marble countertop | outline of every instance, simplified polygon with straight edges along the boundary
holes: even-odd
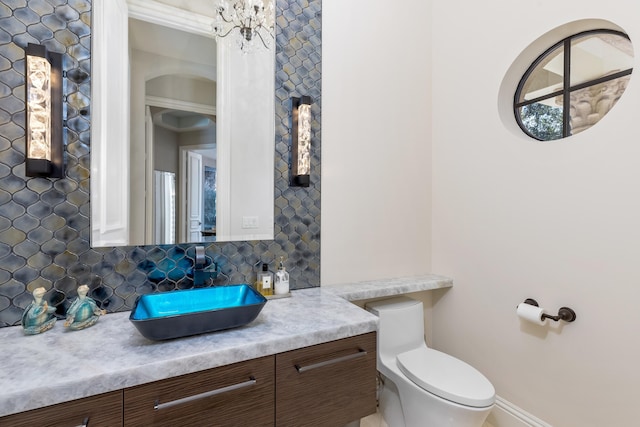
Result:
[[[203,370],[375,331],[378,318],[348,301],[354,301],[450,287],[453,280],[441,276],[426,275],[422,276],[335,285],[293,291],[290,298],[271,299],[252,323],[240,328],[161,342],[151,341],[143,337],[128,319],[130,312],[108,314],[100,318],[97,324],[85,330],[67,331],[60,319],[53,329],[39,335],[28,336],[23,333],[22,327],[0,328],[0,416],[16,413]]]
[[[291,298],[275,299],[268,302],[255,321],[241,328],[160,342],[151,341],[143,337],[128,320],[129,312],[109,314],[102,317],[94,327],[78,331],[66,331],[62,321],[58,321],[53,329],[39,335],[26,336],[21,327],[0,328],[0,382],[2,389],[0,396],[0,416],[7,415],[176,376],[374,331],[377,329],[377,318],[342,298],[318,288],[293,291]]]

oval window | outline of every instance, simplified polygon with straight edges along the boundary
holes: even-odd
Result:
[[[566,38],[550,48],[534,61],[522,78],[517,88],[514,99],[514,111],[517,122],[526,134],[538,140],[547,141],[563,138],[582,132],[597,123],[615,104],[626,88],[633,69],[633,48],[628,36],[622,32],[604,29],[582,32]]]

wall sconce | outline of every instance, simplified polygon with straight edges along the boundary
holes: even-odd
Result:
[[[292,149],[290,175],[290,186],[308,187],[310,183],[311,151],[311,98],[308,96],[303,96],[299,98],[295,97],[291,97],[292,109],[292,124],[291,128],[292,136]]]
[[[62,54],[50,52],[44,46],[29,43],[25,51],[26,55],[26,151],[25,172],[26,176],[35,177],[49,177],[60,178],[64,176],[63,165],[63,145],[62,130],[63,126],[62,111]]]

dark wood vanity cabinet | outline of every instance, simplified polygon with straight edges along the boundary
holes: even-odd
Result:
[[[0,426],[7,427],[78,427],[82,426],[95,427],[122,427],[123,417],[123,392],[120,390],[45,407],[0,418]]]
[[[274,386],[274,356],[260,358],[133,387],[124,390],[124,426],[143,426],[166,427],[187,426],[191,427],[204,426],[272,426],[274,418],[273,394]]]
[[[320,426],[341,426],[376,412],[376,332],[361,335],[277,354],[276,359],[276,427]]]
[[[365,334],[248,361],[129,388],[124,390],[124,426],[187,426],[191,427],[204,426],[340,426],[374,413],[376,409],[376,332]]]
[[[19,427],[49,426],[62,427],[124,427],[152,426],[156,427],[241,426],[306,426],[338,427],[376,412],[376,332],[365,334],[175,377],[0,418],[0,427]]]

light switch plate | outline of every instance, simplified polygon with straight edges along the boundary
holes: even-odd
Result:
[[[259,227],[258,218],[259,217],[253,216],[243,216],[242,219],[242,228],[245,229],[254,229]]]

